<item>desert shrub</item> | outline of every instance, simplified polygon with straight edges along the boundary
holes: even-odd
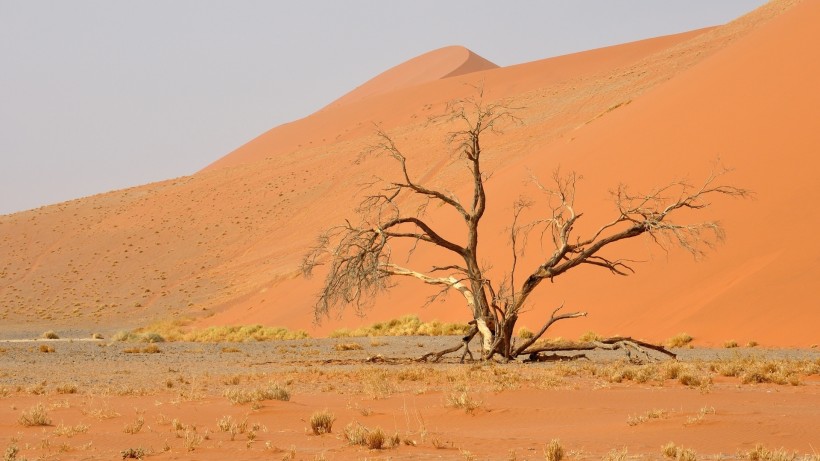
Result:
[[[561,444],[559,439],[552,439],[544,448],[544,457],[546,461],[561,461],[564,457],[564,450]]]
[[[620,450],[615,449],[611,449],[607,454],[602,457],[602,461],[626,461],[628,452],[626,446]]]
[[[534,337],[534,333],[532,331],[525,327],[521,327],[518,331],[518,337],[522,339],[529,339]]]
[[[46,408],[40,403],[39,403],[29,409],[23,411],[18,421],[22,425],[27,427],[34,426],[49,426],[52,422],[47,413]]]
[[[472,413],[482,405],[482,401],[474,399],[466,392],[454,392],[447,397],[446,404],[447,406],[464,410],[467,413]]]
[[[401,439],[397,433],[392,436],[388,436],[381,427],[370,429],[356,422],[350,422],[344,429],[344,436],[350,445],[357,445],[364,446],[370,449],[384,449],[393,448],[397,446],[401,443]]]
[[[43,353],[51,353],[55,352],[55,348],[49,345],[43,344],[41,344],[38,350]]]
[[[139,417],[133,423],[127,424],[123,427],[123,432],[130,434],[137,434],[142,428],[144,424],[144,417]]]
[[[339,343],[334,346],[335,351],[343,351],[362,350],[363,348],[360,344],[356,343]]]
[[[591,342],[598,341],[604,338],[601,337],[601,336],[596,333],[592,331],[589,331],[581,336],[580,335],[579,341],[584,342]]]
[[[289,401],[290,395],[288,391],[277,383],[273,383],[266,386],[249,389],[229,389],[224,392],[224,396],[228,398],[233,404],[241,404],[271,400]]]
[[[63,383],[65,384],[58,385],[55,389],[56,393],[61,394],[73,394],[77,393],[78,389],[76,384],[70,383]]]
[[[147,454],[143,448],[130,448],[121,451],[121,455],[122,459],[142,459]]]
[[[152,343],[156,343],[165,342],[165,338],[158,333],[154,332],[150,332],[142,335],[139,339],[142,342]]]
[[[667,346],[671,348],[680,348],[688,345],[692,342],[694,338],[686,333],[681,333],[670,338],[666,342]]]
[[[43,333],[42,332],[41,338],[44,339],[59,339],[59,337],[54,331],[50,330]]]
[[[730,340],[724,343],[724,348],[735,348],[739,347],[739,344],[734,340]]]
[[[669,443],[661,447],[661,453],[667,458],[674,461],[697,461],[697,456],[695,452],[690,449],[677,446],[672,442]]]
[[[771,450],[766,448],[761,444],[757,444],[754,449],[746,453],[745,457],[752,461],[795,461],[799,458],[796,452],[789,452],[784,449]],[[810,457],[806,457],[806,459],[811,459]]]
[[[335,420],[335,415],[326,410],[314,412],[311,417],[310,420],[311,429],[315,435],[319,435],[332,432],[332,426]]]
[[[756,341],[752,340],[746,343],[746,347],[752,348],[757,346],[760,344]]]
[[[429,322],[423,322],[415,315],[407,315],[402,317],[385,322],[375,323],[369,326],[362,327],[352,330],[344,328],[335,331],[330,334],[331,338],[357,337],[376,336],[429,336],[462,335],[467,333],[470,329],[469,325],[456,323],[444,323],[436,320]]]

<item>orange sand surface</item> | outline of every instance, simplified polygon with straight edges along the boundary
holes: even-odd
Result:
[[[681,351],[681,360],[633,366],[618,356],[599,356],[590,361],[497,365],[420,364],[410,360],[421,350],[455,338],[381,338],[359,340],[362,350],[338,352],[335,340],[305,340],[271,344],[208,345],[180,343],[160,345],[157,354],[126,353],[131,344],[97,342],[53,343],[56,351],[45,355],[27,343],[4,343],[2,355],[19,361],[0,366],[0,449],[19,448],[18,459],[120,459],[121,451],[141,448],[149,459],[290,459],[303,460],[424,459],[529,460],[544,459],[543,448],[551,439],[560,439],[567,460],[600,460],[613,450],[626,453],[628,459],[663,459],[660,447],[670,442],[695,451],[699,459],[741,459],[757,445],[815,457],[820,429],[820,356],[816,351],[718,350]],[[344,428],[360,426],[398,436],[399,446],[376,450],[348,443]],[[229,396],[277,386],[289,392],[287,401],[270,398],[234,403]],[[325,410],[336,416],[331,434],[313,435],[310,423],[312,414]],[[38,404],[44,409],[49,425],[25,426],[18,420]],[[783,376],[784,384],[749,382],[748,376]],[[367,362],[375,354],[386,357],[382,363]],[[740,375],[727,378],[730,368]]]
[[[338,328],[415,313],[427,319],[465,321],[469,313],[457,295],[420,309],[429,292],[410,282],[401,282],[391,294],[377,300],[366,321],[349,311],[314,326],[311,307],[321,280],[300,277],[300,260],[321,230],[352,216],[364,183],[396,171],[387,159],[361,155],[375,142],[374,123],[389,132],[409,158],[409,170],[422,182],[463,194],[469,179],[443,139],[455,125],[428,122],[429,117],[445,113],[447,101],[476,94],[475,85],[483,85],[485,101],[506,101],[521,121],[484,140],[490,209],[482,225],[482,251],[498,281],[509,264],[509,252],[503,244],[513,201],[521,195],[537,196],[528,177],[548,178],[556,167],[582,173],[577,205],[585,214],[581,232],[613,216],[607,192],[622,182],[641,190],[682,177],[696,181],[706,176],[715,158],[736,170],[726,180],[755,192],[753,200],[716,202],[702,217],[721,219],[729,239],[700,262],[675,249],[667,253],[646,241],[631,242],[614,255],[643,261],[634,276],[623,278],[592,269],[580,269],[537,291],[521,323],[534,330],[549,309],[563,302],[572,310],[589,310],[589,317],[555,326],[553,334],[572,338],[590,329],[605,335],[626,334],[656,341],[686,330],[702,345],[755,341],[768,346],[809,346],[820,342],[817,282],[820,278],[820,241],[812,237],[820,223],[817,152],[820,142],[815,113],[820,104],[819,2],[778,0],[723,26],[502,68],[461,47],[449,47],[422,55],[383,73],[309,117],[276,127],[193,175],[0,217],[0,336],[21,337],[51,329],[79,336],[130,328],[173,317],[192,317],[202,326],[256,323],[306,329],[316,337]],[[441,232],[459,239],[458,222],[439,210],[432,215],[446,228]],[[420,248],[413,259],[422,265],[439,260],[436,253]],[[533,267],[541,251],[534,250],[519,267]]]

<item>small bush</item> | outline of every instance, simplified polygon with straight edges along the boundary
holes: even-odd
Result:
[[[291,398],[289,392],[278,384],[274,383],[266,386],[253,389],[229,389],[225,391],[224,396],[228,398],[233,404],[241,404],[264,401],[265,400],[274,400],[287,401]]]
[[[522,339],[530,339],[534,337],[534,333],[532,331],[525,327],[521,327],[518,332],[518,337]]]
[[[735,348],[739,347],[739,345],[736,340],[731,340],[724,343],[724,348]]]
[[[334,346],[335,351],[343,351],[362,350],[363,348],[360,344],[356,343],[339,343]]]
[[[746,343],[746,347],[751,348],[755,347],[759,345],[759,343],[753,340],[750,341]]]
[[[77,393],[78,389],[76,385],[72,383],[63,383],[65,384],[58,385],[55,389],[55,391],[59,394],[73,394]]]
[[[544,457],[546,461],[561,461],[564,457],[564,450],[561,444],[559,439],[553,439],[544,447]]]
[[[797,453],[793,452],[791,453],[783,449],[775,450],[770,450],[766,448],[761,444],[757,444],[754,449],[746,453],[746,457],[751,461],[795,461],[798,457]],[[809,457],[805,458],[809,460]]]
[[[585,342],[594,342],[603,339],[601,336],[596,333],[592,331],[589,331],[581,336],[578,341]]]
[[[693,450],[686,448],[676,446],[673,442],[669,442],[669,443],[661,447],[661,453],[667,458],[674,461],[697,461],[697,455]]]
[[[121,451],[121,455],[122,459],[143,459],[146,453],[143,448],[130,448]]]
[[[465,392],[461,392],[459,393],[453,393],[448,396],[446,404],[450,407],[462,409],[467,413],[472,413],[482,405],[481,400],[476,400],[471,397]]]
[[[335,420],[335,415],[326,409],[325,410],[316,412],[311,416],[310,421],[311,429],[315,435],[328,434],[332,432],[332,426]]]
[[[692,342],[694,338],[686,333],[681,333],[677,335],[670,338],[666,341],[667,346],[671,348],[680,348],[688,345]]]
[[[59,339],[59,336],[53,331],[49,330],[49,331],[44,332],[41,336],[42,339]]]
[[[344,328],[332,332],[329,336],[333,338],[377,336],[429,336],[462,335],[466,334],[470,329],[469,325],[456,323],[444,323],[436,320],[429,322],[423,322],[415,315],[408,315],[385,322],[376,323],[369,326],[359,328],[352,330]]]
[[[28,410],[23,411],[18,421],[22,425],[27,427],[36,426],[49,426],[52,422],[48,415],[44,406],[40,403],[39,403]]]
[[[43,344],[42,343],[39,347],[39,351],[43,353],[51,353],[55,352],[55,348],[49,345]]]

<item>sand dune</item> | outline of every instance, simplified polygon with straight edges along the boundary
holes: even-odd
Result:
[[[498,271],[509,265],[500,232],[506,224],[510,203],[521,193],[534,193],[524,182],[530,172],[546,178],[557,165],[584,174],[579,201],[591,223],[608,215],[607,190],[621,181],[644,188],[682,176],[703,178],[715,158],[736,169],[729,181],[757,192],[754,200],[718,203],[708,215],[721,218],[729,240],[700,263],[677,251],[666,254],[642,242],[624,250],[646,261],[629,279],[583,269],[540,291],[525,322],[532,329],[546,308],[566,301],[568,307],[590,310],[590,318],[556,328],[555,333],[570,337],[586,330],[633,335],[658,340],[686,330],[705,345],[732,339],[772,345],[810,345],[819,341],[816,332],[806,326],[820,322],[815,296],[820,247],[810,238],[820,221],[814,202],[820,192],[812,175],[818,165],[813,154],[820,142],[812,114],[820,99],[817,33],[812,26],[820,20],[820,5],[779,0],[724,26],[502,68],[459,46],[437,50],[390,69],[309,117],[272,129],[194,175],[0,217],[0,299],[4,331],[42,328],[123,328],[170,316],[203,316],[202,324],[259,323],[309,329],[315,335],[337,328],[418,311],[424,317],[463,320],[467,311],[455,296],[419,311],[426,294],[415,284],[400,284],[392,295],[378,300],[366,321],[348,312],[315,328],[310,307],[318,282],[298,276],[299,259],[320,230],[351,215],[362,183],[391,170],[384,158],[360,156],[373,142],[374,122],[389,132],[408,154],[412,171],[426,182],[462,192],[466,179],[443,140],[450,126],[426,122],[443,111],[448,100],[475,94],[472,85],[483,82],[487,100],[504,100],[516,108],[521,123],[507,127],[503,135],[486,140],[487,168],[496,172],[488,187],[493,196],[485,230],[485,257],[499,261]],[[422,251],[416,257],[422,264],[435,256]]]

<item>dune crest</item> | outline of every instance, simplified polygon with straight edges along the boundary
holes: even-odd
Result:
[[[445,78],[468,74],[469,73],[498,68],[498,66],[464,47],[460,46],[448,46],[428,52],[404,62],[385,71],[329,104],[323,110],[337,107],[378,95],[405,88]]]

